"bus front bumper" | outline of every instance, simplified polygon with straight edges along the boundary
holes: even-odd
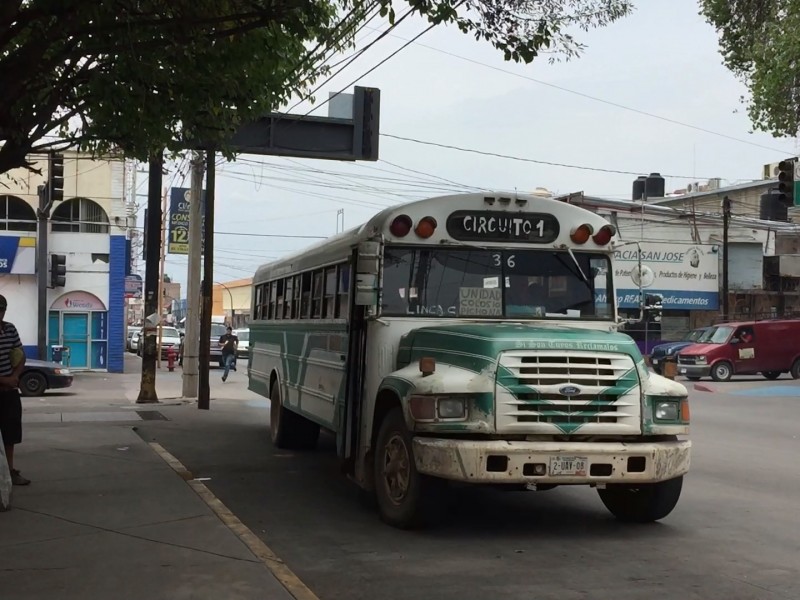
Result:
[[[413,440],[416,468],[421,473],[457,481],[500,484],[515,483],[579,484],[654,482],[669,480],[687,473],[689,469],[691,441],[685,440],[637,443],[603,442],[599,443],[511,441],[495,440],[481,441],[417,437]]]

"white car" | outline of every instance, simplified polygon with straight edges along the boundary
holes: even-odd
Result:
[[[180,335],[175,327],[162,326],[160,327],[161,341],[161,359],[163,360],[167,359],[168,353],[170,348],[174,347],[177,356],[181,343],[181,339]],[[142,351],[143,341],[140,334],[137,346],[137,354],[142,357]],[[156,342],[158,339],[159,331],[156,329]]]
[[[127,334],[127,350],[130,352],[136,352],[136,346],[134,346],[133,339],[135,336],[138,344],[138,335],[142,328],[137,326],[129,326]]]
[[[238,329],[233,331],[233,334],[238,337],[239,341],[236,354],[238,358],[247,358],[249,355],[250,344],[249,339],[249,328],[245,328],[243,329]]]

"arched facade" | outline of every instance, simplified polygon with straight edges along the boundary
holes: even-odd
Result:
[[[26,201],[16,196],[10,195],[0,195],[0,231],[12,231],[35,232],[37,227],[37,218],[34,208]]]
[[[100,233],[105,234],[109,233],[109,219],[107,213],[99,204],[87,198],[73,198],[62,202],[53,210],[51,217],[51,231],[56,232],[89,233]]]

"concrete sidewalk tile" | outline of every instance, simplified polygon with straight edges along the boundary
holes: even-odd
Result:
[[[246,561],[257,561],[252,553],[236,535],[232,534],[216,515],[210,514],[164,523],[155,523],[121,530],[126,533],[170,544],[177,544]]]
[[[12,495],[12,509],[8,512],[0,514],[0,548],[12,548],[6,552],[2,552],[3,558],[0,565],[0,572],[6,567],[6,556],[17,551],[14,547],[30,543],[67,538],[73,539],[80,536],[96,534],[97,529],[89,526],[69,522],[58,518],[21,509]]]
[[[98,527],[114,529],[145,525],[150,523],[176,520],[207,514],[208,509],[202,501],[173,471],[160,469],[152,472],[144,471],[140,474],[109,474],[99,477],[79,477],[36,484],[15,491],[12,505],[22,508]]]
[[[245,561],[167,544],[144,540],[111,532],[103,532],[95,535],[82,537],[79,544],[70,539],[54,540],[17,547],[4,558],[0,574],[0,590],[12,590],[14,600],[83,600],[98,598],[113,598],[117,600],[139,600],[143,598],[185,600],[288,600],[292,597],[260,562]]]

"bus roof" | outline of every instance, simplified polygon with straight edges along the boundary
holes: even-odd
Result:
[[[609,222],[604,218],[584,208],[550,198],[526,194],[510,194],[503,192],[482,192],[441,196],[387,207],[360,225],[307,247],[300,251],[258,267],[253,280],[253,284],[290,274],[341,262],[347,259],[359,243],[383,235],[385,241],[390,243],[486,247],[492,245],[505,247],[548,248],[564,244],[576,247],[570,240],[571,227],[585,223],[597,231]],[[389,229],[392,221],[400,215],[407,215],[414,224],[427,216],[436,220],[436,230],[430,238],[422,239],[412,234],[405,237],[394,236]],[[508,239],[508,227],[519,229],[524,226],[525,232],[538,228],[543,235],[540,239]],[[506,239],[490,239],[491,234],[485,224],[490,220],[504,232],[495,231],[498,236],[502,233]],[[590,240],[586,246],[586,250],[611,251],[609,246],[599,247]],[[456,227],[454,219],[462,219]],[[478,239],[483,234],[490,237]]]

